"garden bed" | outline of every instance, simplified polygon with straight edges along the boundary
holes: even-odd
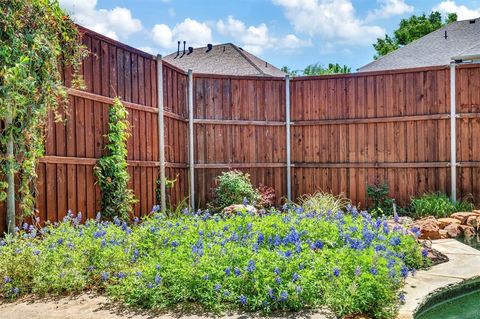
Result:
[[[351,207],[344,213],[315,213],[293,206],[278,210],[274,209],[260,216],[244,210],[226,218],[206,212],[171,219],[157,212],[141,222],[126,223],[116,219],[112,223],[93,219],[82,225],[78,217],[70,216],[62,223],[38,231],[27,224],[15,239],[5,238],[0,249],[0,275],[3,279],[0,289],[5,300],[12,300],[27,294],[46,296],[95,291],[125,305],[145,309],[166,310],[193,304],[210,313],[218,314],[230,310],[253,311],[265,314],[272,312],[327,308],[340,316],[366,314],[374,318],[389,318],[394,316],[402,296],[400,292],[405,278],[422,265],[426,254],[411,233],[400,226],[392,228],[386,220],[372,217]]]

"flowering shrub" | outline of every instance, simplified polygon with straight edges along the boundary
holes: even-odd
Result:
[[[255,204],[261,199],[258,191],[252,184],[250,180],[250,174],[235,170],[224,172],[218,176],[216,181],[217,185],[214,191],[214,200],[210,205],[213,210],[221,210],[226,207],[235,204],[240,204],[244,202]]]
[[[84,225],[79,224],[80,218],[69,215],[65,221],[38,231],[26,224],[17,237],[7,237],[0,245],[0,292],[4,298],[14,298],[32,292],[41,295],[48,293],[65,293],[91,289],[106,291],[108,295],[129,305],[160,309],[193,302],[213,312],[233,307],[268,312],[275,310],[295,310],[325,306],[340,316],[362,313],[377,318],[393,317],[401,295],[399,291],[405,278],[423,263],[422,251],[412,233],[398,227],[391,230],[384,219],[374,219],[368,214],[349,207],[346,213],[319,213],[291,207],[270,211],[261,217],[244,210],[229,218],[203,213],[188,213],[174,220],[156,212],[139,223],[137,219],[130,225],[117,219],[112,222],[90,220]]]

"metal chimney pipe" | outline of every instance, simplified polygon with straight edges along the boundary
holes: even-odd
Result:
[[[180,45],[180,41],[178,41],[177,49],[177,53],[176,57],[180,56],[179,55]]]
[[[186,41],[183,41],[183,55],[185,55],[186,51]]]

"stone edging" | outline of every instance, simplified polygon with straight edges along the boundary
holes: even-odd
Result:
[[[427,270],[418,271],[416,275],[407,279],[404,289],[405,293],[405,303],[400,306],[399,313],[397,319],[412,319],[417,310],[434,294],[480,276],[480,270],[477,266],[480,262],[480,251],[473,248],[453,239],[437,240],[432,242],[432,247],[444,254],[449,258],[449,262],[434,266]]]

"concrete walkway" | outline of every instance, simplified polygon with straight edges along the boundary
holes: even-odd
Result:
[[[405,303],[400,307],[398,319],[412,319],[416,310],[421,303],[426,300],[429,295],[439,289],[460,283],[464,280],[480,276],[480,251],[459,242],[453,239],[445,239],[433,241],[432,247],[444,254],[449,258],[449,262],[434,266],[427,270],[418,271],[414,277],[409,277],[404,288],[406,295]]]

